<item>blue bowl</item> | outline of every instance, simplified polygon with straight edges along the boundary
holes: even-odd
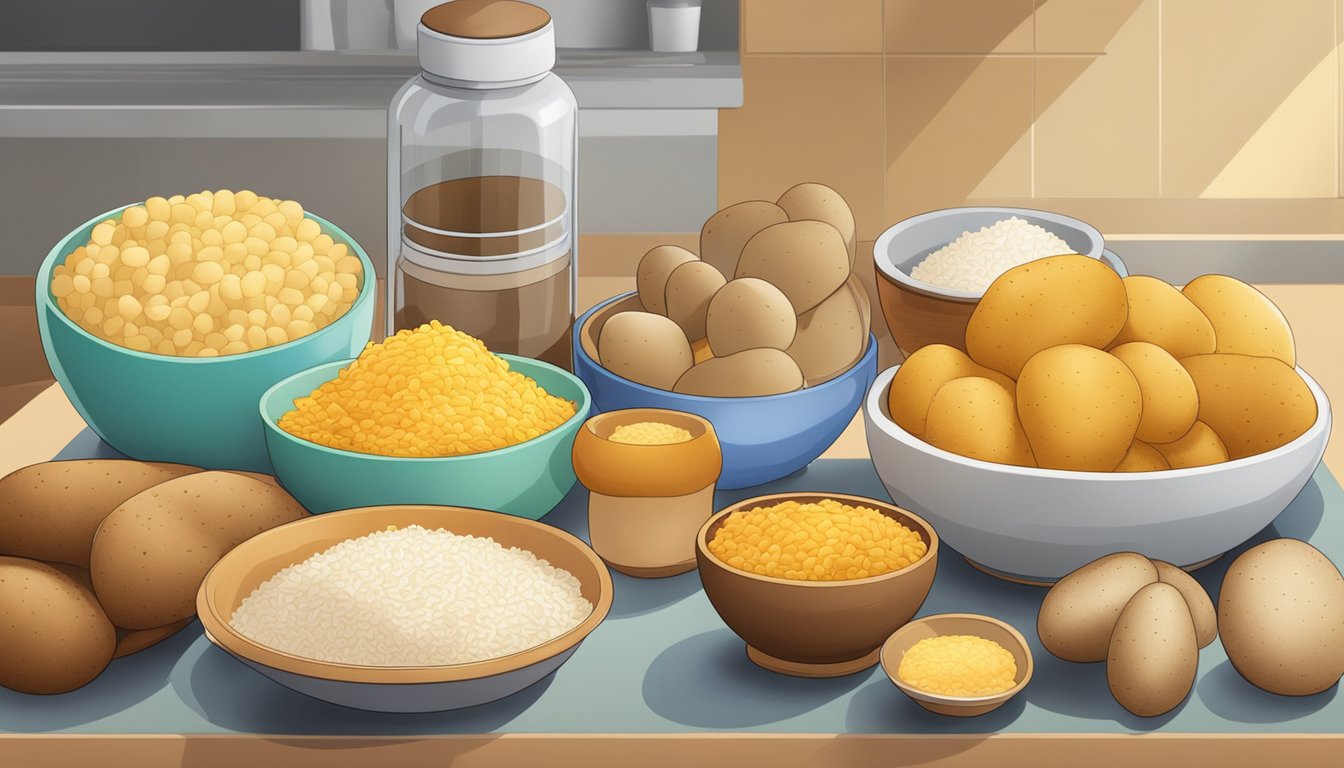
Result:
[[[264,350],[213,358],[178,357],[146,353],[111,344],[86,332],[63,313],[50,290],[52,269],[89,239],[93,227],[104,220],[119,218],[126,205],[89,220],[60,241],[45,258],[36,278],[36,300],[40,337],[51,371],[78,413],[102,439],[119,452],[138,460],[179,462],[208,468],[269,472],[271,467],[256,410],[261,395],[276,381],[314,366],[355,357],[371,337],[376,288],[374,266],[363,249],[347,234],[325,220],[308,213],[335,242],[346,244],[364,265],[359,297],[345,314],[313,334]]]
[[[551,511],[577,482],[570,455],[577,432],[590,412],[590,396],[582,381],[568,372],[542,361],[502,354],[512,369],[533,379],[549,393],[576,403],[576,414],[556,428],[530,440],[509,447],[463,456],[424,458],[392,457],[330,448],[289,434],[277,426],[281,416],[294,408],[294,400],[308,395],[322,384],[336,377],[349,360],[326,364],[292,376],[272,386],[260,399],[261,421],[277,479],[306,509],[315,514],[350,508],[410,504],[469,507],[537,519]]]
[[[683,394],[657,389],[621,377],[603,368],[595,358],[594,340],[584,331],[592,318],[639,307],[629,301],[636,295],[632,292],[616,296],[589,310],[578,319],[572,336],[575,371],[592,393],[595,412],[634,408],[663,408],[696,414],[712,422],[721,445],[724,465],[716,487],[732,490],[758,485],[782,478],[804,467],[823,453],[851,423],[877,373],[877,342],[871,335],[864,355],[848,371],[817,386],[782,394],[753,397],[709,397]]]

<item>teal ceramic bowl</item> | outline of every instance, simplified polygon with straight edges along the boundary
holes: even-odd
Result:
[[[350,310],[323,329],[285,344],[253,352],[214,358],[174,357],[140,352],[112,344],[87,333],[62,312],[50,291],[51,271],[78,247],[88,242],[93,227],[102,220],[119,218],[124,206],[89,220],[59,242],[46,257],[36,278],[36,303],[41,341],[52,372],[78,413],[102,439],[119,452],[138,460],[178,462],[209,468],[270,472],[264,433],[255,416],[258,399],[276,381],[321,364],[351,358],[368,342],[372,327],[376,288],[374,266],[363,249],[345,232],[317,216],[305,214],[338,243],[345,243],[363,262],[363,280],[359,296]]]
[[[577,482],[570,457],[575,436],[590,412],[590,394],[575,375],[542,361],[503,354],[512,369],[534,379],[546,392],[576,402],[576,414],[558,427],[534,439],[510,447],[471,455],[436,458],[399,458],[334,449],[292,436],[278,427],[280,416],[294,408],[294,402],[336,376],[349,360],[323,365],[287,378],[270,388],[260,399],[260,411],[268,448],[278,481],[313,514],[358,507],[415,504],[467,507],[495,511],[535,520],[550,512]]]

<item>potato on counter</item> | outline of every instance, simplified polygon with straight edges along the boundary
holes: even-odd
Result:
[[[1336,684],[1344,673],[1344,579],[1335,565],[1322,553],[1303,541],[1285,538],[1265,542],[1243,553],[1232,563],[1223,581],[1218,602],[1218,624],[1225,650],[1235,669],[1249,682],[1269,692],[1283,695],[1304,696],[1321,692]]]
[[[189,618],[195,611],[195,595],[202,578],[218,559],[250,536],[305,516],[307,511],[279,487],[233,473],[212,471],[179,477],[149,489],[127,500],[106,518],[94,537],[90,567],[96,596],[114,625],[129,629],[153,629]]]
[[[1269,451],[1291,442],[1309,429],[1318,417],[1315,398],[1305,382],[1292,367],[1277,358],[1217,353],[1190,357],[1181,361],[1195,383],[1199,398],[1199,420],[1209,425],[1225,445],[1229,459],[1236,459]]]
[[[1172,585],[1181,593],[1190,611],[1195,629],[1198,647],[1203,648],[1211,644],[1217,635],[1218,630],[1216,610],[1208,594],[1200,584],[1186,571],[1165,561],[1153,560],[1161,582]]]
[[[1142,413],[1141,391],[1135,377],[1121,361],[1100,349],[1079,344],[1067,344],[1048,348],[1032,356],[1021,370],[1016,392],[1018,412],[1038,465],[1043,468],[1106,472],[1114,470],[1131,447]]]
[[[1158,582],[1141,587],[1121,610],[1108,646],[1107,663],[1107,681],[1112,694],[1124,708],[1141,717],[1154,717],[1170,711],[1179,705],[1192,690],[1198,667],[1198,648],[1194,623],[1182,593],[1170,584]]]
[[[1115,271],[1097,259],[1074,254],[1043,258],[1006,271],[994,281],[976,306],[968,322],[965,341],[968,353],[973,360],[1017,379],[1028,359],[1039,352],[1058,345],[1075,344],[1103,349],[1111,344],[1124,326],[1128,313],[1128,301],[1124,284]]]
[[[1107,658],[1111,635],[1122,612],[1132,596],[1142,588],[1159,580],[1158,568],[1147,558],[1134,552],[1122,552],[1097,559],[1083,566],[1056,582],[1044,598],[1038,615],[1038,633],[1045,648],[1054,655],[1067,661],[1082,662],[1102,661]]]
[[[789,220],[788,214],[777,204],[758,200],[738,203],[727,207],[717,212],[706,221],[701,231],[700,246],[701,259],[719,270],[725,278],[730,280],[736,275],[739,258],[748,241],[764,229]]]
[[[1211,274],[1199,277],[1187,284],[1182,291],[1183,295],[1196,305],[1212,324],[1216,339],[1215,352],[1277,358],[1291,368],[1296,365],[1295,346],[1291,329],[1280,309],[1264,294],[1244,282],[1224,275]]]
[[[94,535],[99,525],[119,504],[146,489],[165,481],[202,470],[195,467],[176,464],[101,459],[45,462],[22,468],[0,479],[0,554],[72,565],[87,569]]]
[[[77,689],[97,677],[112,659],[116,648],[116,630],[91,591],[75,577],[53,566],[33,560],[0,556],[0,686],[30,694],[55,694]]]
[[[743,248],[734,277],[757,277],[776,286],[788,297],[796,314],[802,314],[814,308],[843,285],[850,276],[849,258],[843,237],[832,225],[818,221],[794,221],[771,226],[754,236]]]

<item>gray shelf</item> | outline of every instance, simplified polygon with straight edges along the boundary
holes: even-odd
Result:
[[[413,52],[340,52],[177,53],[0,53],[0,138],[376,138],[385,135],[385,110],[396,89],[417,70]],[[582,109],[643,109],[712,110],[742,105],[741,67],[737,52],[713,51],[690,54],[657,54],[645,51],[560,49],[556,71],[572,87]]]

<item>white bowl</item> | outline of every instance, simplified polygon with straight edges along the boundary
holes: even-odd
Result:
[[[968,458],[931,446],[893,423],[886,409],[887,390],[899,366],[881,372],[865,399],[864,416],[868,444],[874,467],[895,503],[911,510],[931,522],[947,546],[997,575],[1032,582],[1052,582],[1100,556],[1130,550],[1186,567],[1202,564],[1247,541],[1276,518],[1305,486],[1324,454],[1332,423],[1329,403],[1319,384],[1298,367],[1317,404],[1318,419],[1302,436],[1272,451],[1207,467],[1136,473],[1098,473],[1018,467]]]

